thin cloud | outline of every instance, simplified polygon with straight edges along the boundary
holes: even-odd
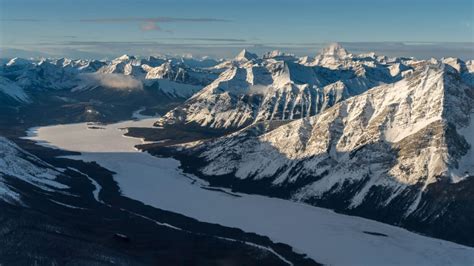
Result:
[[[100,85],[111,89],[126,90],[142,90],[143,86],[142,82],[134,78],[134,77],[121,74],[105,73],[85,73],[80,75],[80,79],[82,80],[86,87],[90,87],[96,85]]]
[[[155,47],[160,46],[167,46],[171,47],[186,46],[192,45],[193,46],[211,47],[216,45],[221,46],[230,46],[239,45],[239,46],[244,44],[249,45],[253,45],[244,43],[246,42],[237,41],[233,41],[233,39],[194,38],[161,38],[158,40],[150,41],[69,41],[53,42],[49,41],[36,43],[33,45],[38,46],[106,46],[110,47],[119,46],[129,46],[129,47],[146,46]],[[186,42],[163,42],[159,40],[186,40],[192,41],[196,39],[206,40],[208,41],[204,43]],[[19,45],[29,45],[26,43],[16,43]]]
[[[226,22],[230,22],[230,20],[217,18],[187,18],[165,17],[119,17],[121,18],[115,17],[117,18],[101,18],[83,19],[79,20],[80,22],[91,23],[140,23],[140,29],[145,32],[150,31],[161,31],[170,33],[173,31],[163,29],[159,24],[164,23],[181,23],[186,22],[201,23]]]
[[[0,21],[9,22],[37,22],[48,21],[44,19],[28,18],[11,18],[9,19],[1,18]]]
[[[77,39],[78,37],[79,36],[71,35],[42,35],[39,37],[44,38],[49,38],[47,39],[56,38],[54,39],[58,38],[71,39]]]
[[[161,39],[174,40],[179,40],[198,41],[203,41],[220,42],[246,42],[248,41],[244,39],[230,38],[163,38]]]
[[[83,22],[107,23],[139,22],[149,22],[161,23],[184,22],[228,22],[232,21],[227,19],[213,18],[187,18],[165,17],[122,17],[118,18],[102,18],[82,19],[78,21]]]
[[[159,25],[162,23],[220,23],[231,22],[231,20],[218,18],[209,18],[203,17],[199,18],[189,18],[167,17],[112,17],[108,18],[93,18],[74,20],[77,21],[87,23],[138,23],[141,30],[146,32],[149,31],[158,31],[172,33],[172,31],[164,29]],[[9,22],[44,22],[49,20],[44,19],[32,18],[0,18],[0,21]]]
[[[162,30],[161,27],[159,27],[156,23],[152,22],[146,22],[141,25],[141,30],[144,31],[160,31]]]
[[[313,56],[328,43],[266,43],[211,41],[206,42],[184,41],[165,42],[171,38],[157,38],[157,40],[149,41],[80,41],[46,42],[23,44],[17,43],[14,48],[21,47],[29,51],[22,51],[0,48],[0,54],[4,57],[11,57],[20,56],[24,57],[39,56],[38,52],[58,57],[67,56],[72,56],[80,58],[113,58],[125,53],[144,56],[162,54],[174,55],[191,54],[195,56],[209,56],[215,58],[231,58],[244,48],[248,49],[254,53],[260,54],[277,49],[300,56]],[[474,47],[473,42],[439,42],[422,43],[418,42],[341,42],[342,46],[352,53],[357,54],[375,51],[377,54],[391,56],[412,56],[421,59],[448,57],[458,57],[464,60],[473,59]]]

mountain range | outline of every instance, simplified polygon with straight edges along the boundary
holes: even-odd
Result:
[[[230,67],[212,83],[158,120],[154,130],[131,129],[130,134],[162,142],[140,146],[153,154],[172,155],[181,160],[184,168],[218,186],[230,187],[235,190],[281,197],[375,219],[394,224],[427,234],[472,244],[470,221],[474,220],[471,200],[467,195],[473,192],[474,161],[473,153],[474,137],[474,95],[472,62],[467,63],[455,58],[424,60],[408,58],[388,58],[374,54],[352,55],[336,44],[328,47],[313,59],[298,63],[295,59],[276,60],[269,57],[261,59],[241,54],[229,63]],[[221,137],[212,136],[186,139],[186,143],[166,142],[166,131],[188,128],[202,132],[226,131]]]
[[[143,115],[160,115],[152,128],[129,128],[127,134],[151,142],[136,147],[158,156],[172,156],[181,161],[183,170],[208,181],[213,186],[230,188],[234,191],[259,194],[286,199],[372,219],[399,226],[427,235],[474,246],[474,197],[474,62],[451,58],[420,60],[413,58],[393,58],[373,53],[354,55],[337,44],[331,44],[315,56],[299,57],[279,51],[271,51],[260,57],[246,50],[229,60],[154,57],[142,58],[126,55],[110,60],[30,59],[15,58],[6,60],[0,68],[0,134],[12,140],[0,136],[0,201],[21,205],[23,195],[12,184],[14,179],[31,184],[36,191],[62,190],[64,185],[56,180],[65,174],[10,140],[17,142],[27,128],[35,126],[83,122],[111,122],[129,119],[138,108]]]

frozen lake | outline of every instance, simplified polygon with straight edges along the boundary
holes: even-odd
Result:
[[[284,200],[255,195],[237,194],[242,197],[236,197],[226,193],[200,188],[207,183],[202,181],[194,182],[179,169],[180,162],[170,158],[157,158],[133,148],[143,140],[123,136],[126,127],[151,127],[156,118],[141,119],[102,126],[97,124],[95,129],[86,123],[51,126],[31,129],[29,133],[31,139],[48,146],[71,151],[81,152],[80,156],[70,156],[69,158],[86,161],[93,161],[110,170],[117,173],[114,177],[120,187],[122,194],[157,208],[182,214],[206,222],[215,223],[270,237],[274,242],[281,242],[291,245],[295,250],[306,254],[318,262],[334,265],[474,265],[474,249],[449,242],[421,236],[400,228],[361,218],[337,214],[329,210]],[[387,235],[383,236],[367,234],[363,231],[374,232]]]

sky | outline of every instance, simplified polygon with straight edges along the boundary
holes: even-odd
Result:
[[[111,58],[123,54],[142,56],[163,54],[176,55],[210,56],[216,58],[231,58],[244,48],[259,54],[275,49],[299,55],[314,55],[328,43],[338,42],[351,52],[358,53],[372,51],[391,56],[411,56],[422,58],[455,56],[465,59],[474,59],[474,0],[325,0],[119,0],[0,0],[0,57],[36,57],[41,56],[83,58]]]

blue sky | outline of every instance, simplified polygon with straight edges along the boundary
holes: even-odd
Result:
[[[196,56],[231,57],[244,47],[259,53],[275,48],[301,55],[313,55],[328,42],[340,42],[352,52],[375,51],[390,55],[410,55],[422,58],[428,57],[455,56],[474,59],[474,0],[410,0],[360,0],[356,1],[342,0],[232,0],[77,0],[0,0],[0,56],[34,56],[111,57],[126,53],[139,55],[168,54],[192,54]]]

